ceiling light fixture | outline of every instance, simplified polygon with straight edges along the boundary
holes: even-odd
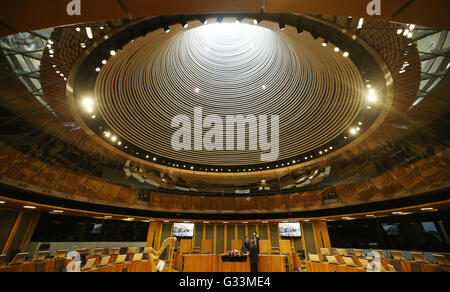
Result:
[[[169,26],[165,25],[163,25],[163,30],[164,28],[165,33],[169,33],[170,31],[170,30]]]
[[[85,28],[86,32],[88,38],[91,39],[93,38],[93,34],[91,28],[89,27],[87,27]]]

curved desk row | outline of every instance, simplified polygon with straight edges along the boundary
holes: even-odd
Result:
[[[140,262],[126,262],[122,264],[114,264],[102,267],[98,267],[94,268],[83,272],[152,272],[152,266],[150,261],[142,261]]]
[[[306,264],[306,271],[309,272],[367,272],[367,270],[361,267],[360,268],[347,266],[343,264],[336,265],[325,262],[320,263],[307,261]],[[450,267],[441,267],[437,264],[417,263],[410,261],[400,261],[401,268],[400,272],[435,272],[437,269],[446,272],[450,272]],[[381,259],[382,266],[386,268],[388,264],[392,262],[388,259]],[[417,270],[413,270],[412,266],[415,264],[418,267]],[[353,258],[355,263],[360,264],[357,258]]]
[[[207,254],[183,254],[183,272],[250,272],[250,262],[248,256],[237,258]],[[258,272],[286,272],[286,261],[287,255],[259,255]]]
[[[0,266],[0,272],[56,272],[56,261],[52,259],[49,259],[42,262],[29,262],[18,265],[8,266]],[[66,259],[65,264],[66,267],[71,261],[72,260]]]

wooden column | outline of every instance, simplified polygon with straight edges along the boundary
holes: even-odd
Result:
[[[227,243],[228,231],[227,233],[228,229],[228,225],[225,224],[224,227],[224,252],[223,250],[224,254],[227,250]]]
[[[329,237],[328,230],[326,223],[327,222],[314,222],[313,225],[314,236],[316,245],[316,249],[319,254],[320,248],[331,248],[331,245]]]
[[[214,229],[213,244],[213,254],[217,254],[216,251],[217,234],[217,225],[214,225]]]
[[[35,227],[40,216],[40,213],[38,212],[34,212],[32,218],[30,218],[30,220],[24,235],[21,241],[19,248],[21,251],[24,250],[25,244],[29,241],[32,234],[32,230],[34,225]]]
[[[13,240],[15,236],[19,226],[23,217],[24,211],[20,211],[19,215],[17,217],[12,229],[11,230],[7,240],[3,248],[2,253],[3,254],[7,254],[8,251]]]
[[[302,241],[303,249],[305,253],[305,260],[308,260],[308,254],[305,238],[303,227],[303,223],[301,223],[301,237]]]
[[[156,249],[159,248],[161,234],[162,228],[162,224],[158,222],[151,222],[150,221],[148,230],[146,246],[149,247],[151,246]]]

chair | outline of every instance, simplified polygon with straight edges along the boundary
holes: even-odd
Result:
[[[388,272],[398,272],[400,271],[396,270],[394,266],[390,264],[388,264],[388,270],[387,268]]]
[[[54,260],[55,262],[55,272],[65,272],[66,270],[66,258],[58,258]]]
[[[40,273],[46,272],[46,263],[42,261],[38,262],[37,261],[35,268],[35,272]]]
[[[391,259],[390,261],[390,265],[392,265],[395,269],[396,271],[400,272],[401,270],[401,261],[396,259]]]
[[[350,249],[352,248],[348,249],[347,250],[347,255],[350,256],[356,256],[354,249]]]
[[[327,255],[331,255],[331,252],[329,248],[320,248],[320,253],[325,256]]]
[[[411,272],[418,273],[422,272],[421,268],[421,264],[419,263],[414,263],[416,262],[412,263],[411,264]]]
[[[357,257],[364,257],[366,256],[363,250],[361,249],[353,249],[353,251]]]

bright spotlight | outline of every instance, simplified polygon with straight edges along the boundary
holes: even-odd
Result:
[[[89,107],[92,107],[93,106],[93,102],[92,98],[85,98],[84,100],[83,98],[82,105],[87,108]]]

